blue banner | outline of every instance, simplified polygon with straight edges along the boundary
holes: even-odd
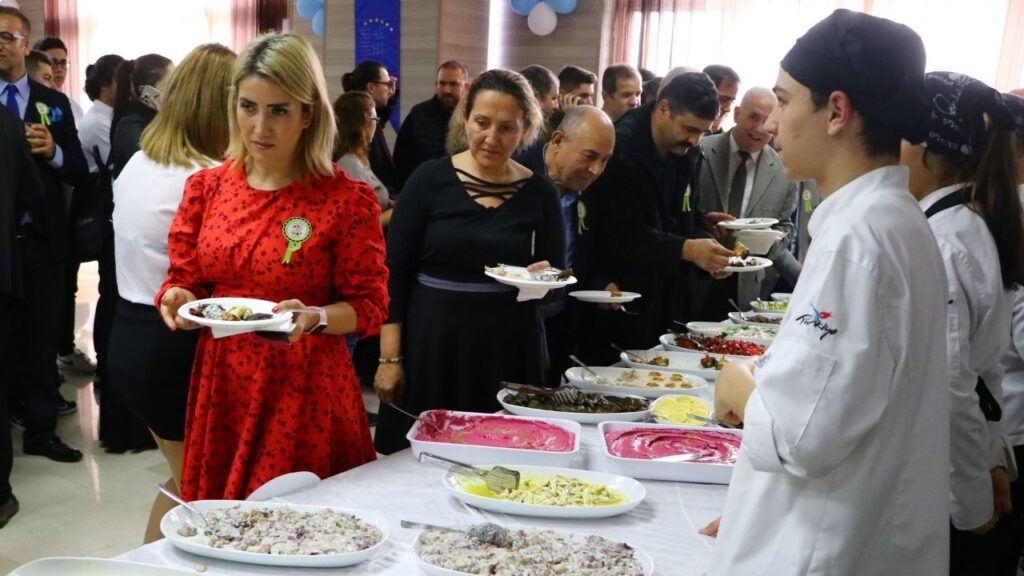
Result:
[[[398,76],[400,68],[400,0],[355,0],[354,8],[355,20],[355,64],[361,63],[366,60],[378,61],[386,67],[391,76]],[[400,103],[396,100],[390,120],[393,127],[397,132],[401,120]]]

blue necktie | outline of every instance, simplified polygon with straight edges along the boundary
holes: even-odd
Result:
[[[16,97],[20,93],[14,84],[8,84],[4,91],[6,95],[5,100],[5,106],[15,118],[22,119]]]

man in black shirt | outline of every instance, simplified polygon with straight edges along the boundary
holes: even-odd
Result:
[[[405,118],[398,133],[393,152],[393,156],[399,179],[399,186],[403,185],[413,171],[423,162],[446,155],[445,144],[451,114],[468,87],[468,68],[459,61],[451,60],[443,63],[437,70],[436,91],[434,97],[414,105]]]

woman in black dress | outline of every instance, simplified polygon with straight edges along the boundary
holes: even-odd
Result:
[[[382,404],[392,402],[411,413],[440,408],[469,411],[494,411],[500,408],[495,397],[502,380],[542,384],[545,365],[542,326],[534,301],[516,303],[516,290],[484,276],[484,265],[564,265],[564,228],[556,192],[547,180],[510,159],[513,153],[531,144],[542,119],[528,82],[515,72],[493,69],[478,76],[469,89],[463,111],[469,150],[422,164],[411,175],[394,211],[388,237],[390,316],[381,333],[381,358],[374,385]],[[380,411],[375,441],[378,452],[390,453],[408,446],[405,436],[412,421],[385,405]]]

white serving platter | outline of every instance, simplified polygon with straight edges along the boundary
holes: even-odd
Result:
[[[38,559],[14,569],[9,576],[171,576],[196,575],[195,571],[185,571],[131,561],[96,558],[74,557],[52,557]]]
[[[598,376],[605,379],[603,383],[580,367],[574,367],[566,370],[565,375],[569,383],[583,389],[609,393],[628,393],[647,398],[657,398],[666,394],[694,394],[709,388],[708,381],[698,376],[655,369],[643,369],[616,367],[590,367]],[[620,383],[620,378],[631,374],[636,377],[637,386]],[[655,373],[660,374],[658,378],[654,377]],[[682,387],[689,383],[689,388]]]
[[[673,429],[691,430],[735,435],[742,438],[742,431],[735,429],[712,428],[693,426],[635,423],[607,421],[599,425],[598,429],[601,439],[601,454],[605,459],[605,466],[609,472],[621,474],[627,473],[638,479],[644,479],[719,484],[729,484],[735,464],[662,461],[619,457],[610,453],[605,434],[609,432],[617,432],[636,428]]]
[[[512,404],[505,401],[506,397],[516,393],[512,390],[504,389],[497,393],[497,400],[507,412],[515,415],[539,418],[557,418],[577,422],[581,424],[597,424],[606,420],[641,421],[651,416],[650,408],[642,411],[606,413],[586,413],[549,410],[525,407]],[[605,394],[623,397],[630,397],[646,401],[647,398],[622,392]]]
[[[582,291],[572,291],[568,295],[583,302],[594,303],[626,303],[631,302],[641,297],[641,294],[633,292],[623,292],[618,296],[612,294],[612,292],[603,290],[586,290]]]

